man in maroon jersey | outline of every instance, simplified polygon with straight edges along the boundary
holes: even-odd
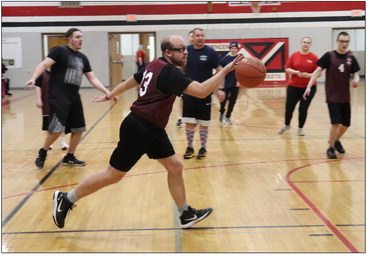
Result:
[[[109,165],[104,169],[84,179],[76,188],[69,192],[55,191],[53,198],[54,205],[53,214],[54,222],[59,228],[63,228],[65,219],[68,212],[77,200],[95,192],[108,185],[116,183],[122,179],[131,168],[135,165],[142,155],[147,154],[149,158],[158,160],[165,168],[168,174],[168,187],[180,213],[181,228],[188,228],[210,215],[213,209],[209,208],[196,210],[187,205],[183,173],[183,163],[177,156],[165,131],[175,98],[184,93],[203,99],[214,91],[218,90],[218,86],[228,72],[234,70],[236,63],[244,57],[239,56],[213,77],[201,83],[192,80],[176,67],[185,67],[188,54],[184,40],[179,36],[168,36],[160,43],[163,57],[155,60],[148,64],[144,70],[136,73],[127,80],[119,85],[110,93],[96,98],[95,102],[107,101],[127,90],[136,87],[140,84],[138,99],[130,107],[131,112],[123,121],[120,128],[120,139],[110,159]]]
[[[320,75],[323,70],[326,69],[325,91],[326,95],[326,101],[328,105],[329,113],[331,121],[331,127],[329,135],[329,147],[326,152],[328,159],[335,159],[337,158],[335,150],[343,154],[346,152],[341,143],[340,139],[346,132],[350,125],[351,114],[350,101],[350,75],[353,74],[353,79],[351,84],[354,88],[358,87],[360,79],[358,72],[360,68],[356,59],[348,50],[350,39],[350,35],[345,32],[340,32],[337,37],[337,49],[326,53],[321,57],[317,63],[318,67],[313,73],[304,94],[304,98],[310,95],[311,87],[315,81]]]

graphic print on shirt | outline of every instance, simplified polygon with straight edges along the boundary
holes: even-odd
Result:
[[[69,84],[73,85],[80,86],[82,81],[83,73],[84,66],[83,61],[81,58],[74,56],[69,56],[68,59],[68,67],[65,76],[65,81],[64,79],[65,84]]]
[[[143,76],[142,83],[141,81],[141,86],[139,92],[140,97],[144,96],[146,94],[147,90],[147,88],[153,76],[153,73],[151,72],[147,73],[147,70],[145,70]]]

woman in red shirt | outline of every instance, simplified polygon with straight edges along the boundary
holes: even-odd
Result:
[[[318,57],[314,53],[310,52],[310,48],[312,44],[312,39],[309,37],[303,37],[301,40],[301,50],[296,52],[291,55],[287,62],[285,66],[286,73],[292,75],[287,88],[287,93],[285,111],[285,124],[280,128],[278,133],[281,134],[290,128],[290,124],[293,114],[294,109],[298,102],[300,102],[299,107],[298,130],[297,134],[300,136],[304,136],[303,127],[305,123],[309,106],[316,92],[316,81],[311,88],[311,92],[309,97],[305,100],[303,99],[303,95],[306,89],[308,83],[313,72],[317,67],[316,62],[318,61]]]

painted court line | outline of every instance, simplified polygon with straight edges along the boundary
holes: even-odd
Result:
[[[309,164],[295,168],[287,173],[285,178],[290,187],[298,194],[301,198],[316,214],[322,221],[336,236],[350,251],[351,252],[359,252],[353,245],[331,222],[316,206],[294,183],[291,179],[290,181],[290,176],[295,172],[304,168],[319,164],[322,164],[328,162],[327,160],[319,162],[310,164]]]

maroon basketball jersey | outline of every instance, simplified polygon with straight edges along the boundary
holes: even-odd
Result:
[[[338,58],[335,51],[330,51],[330,64],[326,71],[325,89],[326,95],[326,103],[345,103],[350,102],[350,78],[352,63],[353,60],[348,52],[346,58]]]
[[[36,79],[35,85],[41,88],[41,98],[43,105],[42,110],[42,114],[43,116],[47,116],[50,115],[50,111],[49,94],[49,81],[50,71],[49,73],[46,69],[37,80]]]
[[[171,94],[165,94],[157,89],[157,79],[162,70],[165,66],[170,64],[162,59],[156,59],[147,65],[144,72],[140,85],[139,95],[137,100],[133,103],[130,109],[133,114],[139,117],[160,128],[164,129],[168,122],[169,118],[176,96],[177,95]]]

